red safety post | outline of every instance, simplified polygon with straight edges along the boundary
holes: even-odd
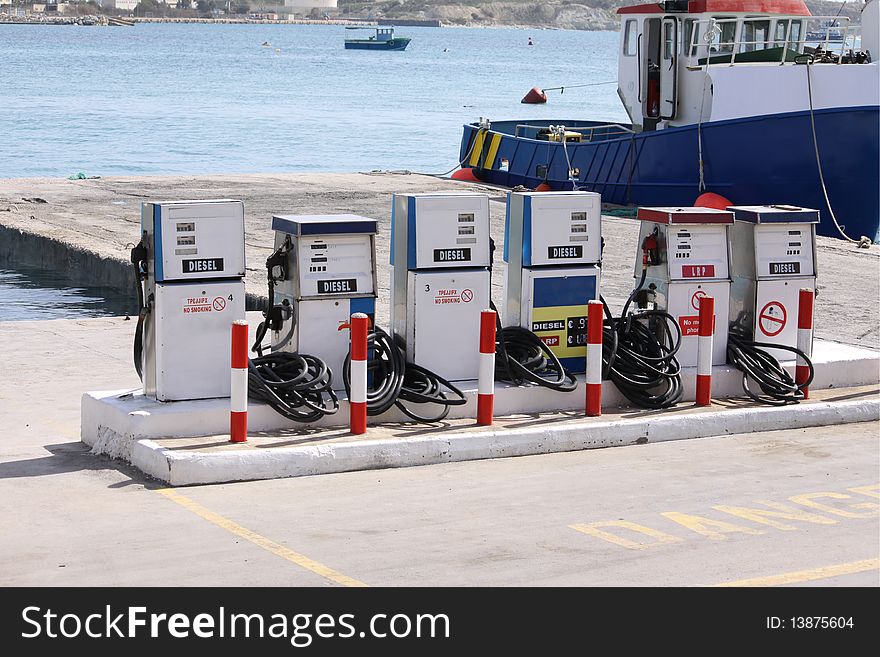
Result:
[[[807,358],[811,358],[814,303],[814,290],[807,288],[802,288],[799,292],[798,319],[797,348],[805,354]],[[795,382],[799,385],[807,381],[809,377],[809,367],[806,362],[801,356],[797,354],[795,374]],[[809,398],[809,389],[805,386],[802,390],[804,400]]]
[[[492,425],[493,421],[494,397],[494,383],[496,332],[496,313],[492,310],[482,310],[480,324],[479,364],[478,385],[477,424],[487,426]]]
[[[696,405],[701,406],[710,406],[711,400],[712,362],[714,331],[714,298],[709,296],[699,297],[699,317],[697,367],[696,386]]]
[[[356,435],[365,434],[367,425],[367,375],[369,319],[365,313],[355,313],[351,315],[350,380],[350,396],[349,400],[350,412],[350,432]]]
[[[237,443],[247,442],[247,409],[248,387],[248,323],[244,320],[237,320],[232,323],[231,340],[231,383],[230,406],[230,442]]]
[[[603,324],[604,319],[602,302],[597,300],[588,301],[586,371],[585,377],[586,397],[585,409],[587,416],[601,416],[601,411],[602,369],[603,365],[602,356]]]

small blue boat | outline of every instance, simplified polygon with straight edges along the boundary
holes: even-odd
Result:
[[[878,116],[880,62],[870,56],[879,53],[877,0],[868,0],[862,12],[862,30],[841,18],[812,16],[802,0],[671,0],[618,9],[622,23],[618,70],[618,93],[631,120],[625,123],[578,119],[483,121],[465,124],[459,151],[460,165],[482,181],[501,185],[548,189],[580,189],[598,192],[610,203],[667,206],[691,206],[704,191],[719,194],[735,205],[789,204],[821,210],[820,235],[880,240],[880,120]],[[809,47],[807,34],[811,23],[825,24],[836,19],[844,39],[836,46]]]
[[[412,39],[408,37],[395,37],[393,27],[368,28],[358,27],[347,27],[346,30],[374,30],[376,34],[364,39],[345,39],[345,49],[351,49],[401,51],[405,50]]]

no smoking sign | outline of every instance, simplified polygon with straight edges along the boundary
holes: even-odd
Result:
[[[758,321],[758,325],[762,333],[768,337],[773,337],[781,333],[785,327],[787,319],[787,313],[785,308],[779,301],[771,301],[764,306],[759,314]]]

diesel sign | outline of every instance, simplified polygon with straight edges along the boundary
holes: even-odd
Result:
[[[570,246],[548,246],[548,258],[553,259],[558,259],[581,258],[583,255],[583,249],[582,245],[574,245]]]
[[[465,262],[471,260],[471,248],[452,248],[450,249],[433,249],[433,256],[434,262]]]
[[[224,262],[223,258],[215,258],[211,259],[186,259],[182,261],[183,272],[184,274],[208,272],[222,272],[224,268]]]
[[[356,279],[339,279],[337,280],[317,280],[317,288],[319,294],[330,294],[351,293],[357,291],[357,283]]]

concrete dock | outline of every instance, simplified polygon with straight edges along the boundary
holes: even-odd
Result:
[[[877,385],[830,391],[792,411],[808,415],[815,409],[867,408],[860,423],[771,431],[767,425],[746,426],[737,435],[542,455],[169,490],[121,461],[93,454],[80,441],[80,397],[88,390],[134,390],[140,386],[131,362],[132,321],[121,318],[0,323],[0,499],[4,500],[4,531],[0,533],[0,585],[594,585],[880,585]],[[253,300],[265,295],[263,262],[271,250],[271,214],[353,212],[380,220],[379,295],[387,300],[390,193],[462,188],[462,184],[416,175],[378,174],[213,176],[0,181],[0,253],[26,262],[69,272],[78,282],[129,289],[132,281],[128,250],[137,239],[141,200],[233,197],[246,201],[249,291]],[[816,337],[876,350],[880,345],[880,252],[820,237]],[[608,217],[603,226],[606,241],[603,294],[615,310],[631,288],[637,226],[632,219]],[[501,253],[504,191],[478,185],[492,196],[492,232]],[[576,417],[514,417],[514,430],[576,424]],[[299,433],[267,437],[267,446],[308,443],[315,436]],[[162,449],[213,450],[206,437],[196,444],[163,440]],[[434,428],[393,427],[385,430],[411,439]],[[492,295],[499,300],[503,263],[497,258]],[[388,305],[378,302],[378,322],[387,322]],[[450,422],[452,432],[469,430]]]
[[[92,389],[134,389],[138,384],[128,348],[132,323],[119,318],[0,323],[0,491],[4,525],[0,537],[0,585],[78,586],[344,586],[362,584],[373,586],[627,586],[783,585],[880,586],[880,515],[878,509],[879,422],[744,434],[547,455],[182,488],[168,489],[121,462],[92,454],[79,440],[81,392]]]

